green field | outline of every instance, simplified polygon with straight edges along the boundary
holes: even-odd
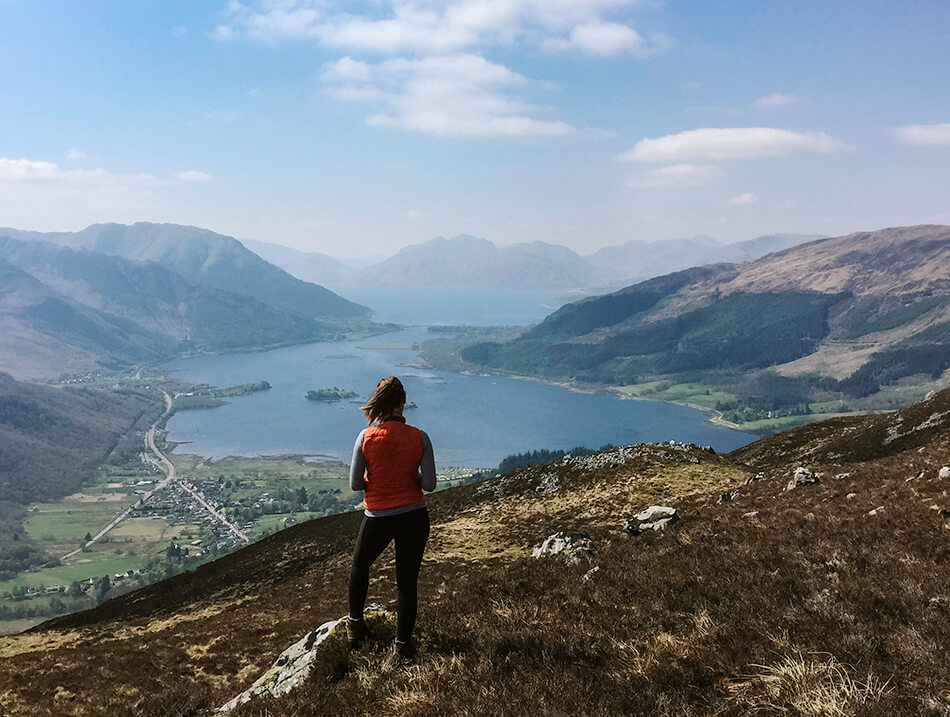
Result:
[[[123,500],[116,500],[89,502],[66,500],[55,503],[44,503],[34,504],[25,522],[25,527],[29,536],[41,543],[46,550],[62,547],[70,549],[79,545],[87,533],[95,534],[135,501],[127,497]]]
[[[718,402],[733,401],[737,399],[735,395],[701,383],[681,383],[675,384],[668,381],[658,380],[639,384],[613,387],[617,392],[630,397],[671,402],[689,403],[713,410]]]

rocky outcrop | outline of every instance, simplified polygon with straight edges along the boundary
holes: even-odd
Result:
[[[804,467],[800,466],[795,470],[785,489],[787,491],[800,487],[819,483],[819,475]]]
[[[275,697],[288,693],[304,682],[310,674],[311,668],[320,647],[338,626],[347,619],[344,617],[324,623],[282,652],[272,666],[248,688],[220,707],[217,712],[227,712],[257,696],[266,695]],[[366,608],[366,613],[386,611],[382,605],[373,603]]]
[[[676,509],[664,506],[650,506],[650,507],[632,516],[625,521],[624,528],[627,532],[636,535],[651,530],[656,531],[663,530],[680,519]]]
[[[593,559],[593,543],[588,535],[579,533],[565,533],[560,531],[545,539],[540,545],[534,548],[532,554],[534,558],[549,556],[560,555],[570,564],[575,564]]]

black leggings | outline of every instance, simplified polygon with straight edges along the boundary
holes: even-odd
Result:
[[[416,619],[417,607],[417,582],[424,550],[428,539],[430,527],[428,509],[420,508],[409,512],[387,517],[364,517],[357,537],[349,583],[349,615],[353,618],[362,618],[368,589],[370,567],[391,541],[395,541],[397,591],[397,640],[409,643]]]

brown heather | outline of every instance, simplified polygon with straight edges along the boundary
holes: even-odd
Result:
[[[234,711],[239,717],[372,714],[405,715],[950,715],[950,523],[940,511],[950,509],[950,481],[937,479],[938,469],[950,463],[950,389],[899,414],[837,419],[773,436],[725,457],[694,447],[640,446],[539,466],[430,497],[434,534],[421,576],[418,659],[408,665],[397,663],[383,647],[393,632],[391,617],[373,619],[380,646],[351,653],[339,634],[325,642],[308,683],[280,699],[256,699]],[[22,635],[0,638],[0,712],[19,715],[207,715],[251,683],[289,645],[319,623],[344,615],[348,555],[361,516],[348,513],[295,526],[207,566],[108,602],[94,610],[54,620]],[[598,571],[583,579],[592,565],[567,565],[557,558],[531,559],[530,548],[557,530],[589,532],[594,541]],[[664,532],[630,536],[622,530],[625,516],[656,503],[675,506],[683,518]],[[782,490],[799,464],[822,474],[820,484]],[[392,600],[391,565],[378,571],[369,598]],[[560,488],[549,494],[534,490],[554,475]],[[739,490],[739,498],[719,505],[716,498],[727,489]],[[743,486],[746,478],[762,472],[764,478]]]

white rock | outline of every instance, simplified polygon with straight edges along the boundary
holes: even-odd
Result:
[[[535,492],[541,494],[548,494],[556,492],[560,487],[557,475],[553,473],[546,473],[541,476],[541,480],[538,486],[536,487]]]
[[[871,516],[875,516],[879,514],[885,510],[885,506],[880,506],[870,511],[869,511],[868,515]]]
[[[540,558],[545,556],[562,555],[568,563],[572,564],[593,559],[593,543],[587,535],[559,531],[545,539],[541,544],[533,549],[532,554],[534,558]]]
[[[786,487],[786,491],[794,489],[802,486],[816,484],[819,482],[819,475],[814,473],[810,470],[802,466],[798,466]]]
[[[938,479],[946,479],[950,478],[950,466],[944,466],[939,469],[938,475]]]
[[[271,667],[247,689],[219,708],[217,712],[226,712],[248,701],[253,697],[261,695],[279,696],[289,692],[301,684],[308,677],[319,647],[339,625],[347,619],[344,617],[324,623],[282,652]],[[365,613],[386,611],[386,607],[373,603],[366,607]]]
[[[315,630],[309,633],[281,653],[271,668],[255,681],[252,686],[219,708],[218,712],[226,712],[248,701],[255,696],[267,694],[275,697],[289,692],[304,681],[308,676],[316,654],[315,648],[320,645],[345,618],[325,622]]]
[[[595,566],[590,570],[586,573],[584,575],[582,579],[584,581],[590,581],[596,573],[600,571],[600,566]]]
[[[624,527],[626,531],[636,535],[649,530],[659,531],[678,521],[679,517],[676,510],[670,507],[654,505],[636,514],[625,521]]]

